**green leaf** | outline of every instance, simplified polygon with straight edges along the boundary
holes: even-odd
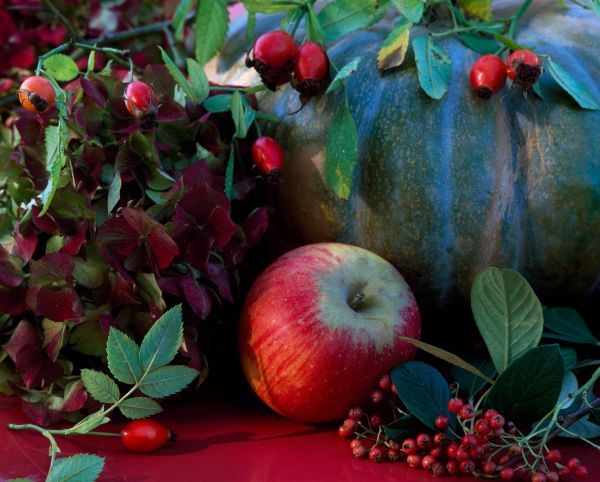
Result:
[[[544,345],[533,348],[514,360],[498,378],[485,399],[485,406],[496,409],[518,425],[536,421],[541,418],[555,406],[562,388],[563,380],[563,362],[558,345]]]
[[[145,394],[153,398],[164,398],[180,391],[187,387],[198,375],[198,371],[190,367],[179,365],[162,366],[154,370],[147,374],[140,384],[140,390]]]
[[[312,5],[308,2],[308,15],[307,20],[308,34],[309,40],[320,44],[324,42],[325,34],[323,29],[318,18],[315,13]]]
[[[162,292],[158,284],[154,273],[145,273],[141,272],[136,274],[136,280],[139,286],[141,297],[148,303],[153,303],[161,311],[167,308],[162,296]]]
[[[215,113],[219,113],[229,111],[231,107],[231,94],[222,94],[220,95],[212,96],[204,101],[204,106],[208,112]]]
[[[534,50],[536,47],[530,47],[522,45],[507,37],[497,34],[492,34],[495,39],[508,48],[513,51],[520,50]]]
[[[566,371],[564,374],[562,387],[557,402],[562,402],[569,398],[569,395],[577,391],[579,387],[577,379],[575,375],[572,371]],[[565,409],[572,405],[575,400],[576,399],[572,399],[563,404],[561,409]]]
[[[401,444],[405,438],[411,437],[422,431],[427,430],[420,421],[411,415],[406,415],[384,426],[384,431],[387,436],[399,444]]]
[[[107,210],[109,214],[110,214],[118,202],[119,202],[122,183],[121,178],[119,171],[116,171],[108,191]]]
[[[592,333],[581,316],[576,310],[570,308],[552,307],[554,308],[544,307],[543,311],[544,319],[544,326],[548,331],[544,332],[544,337],[580,344],[600,345],[600,342]]]
[[[263,111],[256,111],[255,114],[257,119],[265,120],[270,122],[274,122],[278,123],[281,122],[281,118],[278,116],[274,114],[267,113]]]
[[[163,47],[158,46],[163,60],[172,77],[186,95],[188,97],[195,103],[198,103],[199,101],[194,91],[184,75],[169,56],[162,48]]]
[[[463,14],[469,17],[485,21],[493,19],[491,0],[459,0],[458,3],[459,8]]]
[[[133,384],[141,379],[143,371],[140,362],[140,350],[134,341],[118,329],[111,327],[109,333],[107,345],[107,352],[108,366],[111,372],[117,380],[127,384]]]
[[[88,321],[75,326],[69,338],[69,343],[73,345],[72,349],[80,353],[87,355],[101,357],[106,356],[106,348],[107,340],[106,336],[99,325],[97,321]]]
[[[75,61],[68,56],[63,54],[55,54],[45,59],[43,63],[43,68],[55,79],[60,82],[68,82],[77,77],[80,73],[76,64]]]
[[[70,428],[66,430],[65,434],[83,434],[87,433],[104,424],[109,422],[111,420],[105,416],[104,409],[101,409],[98,411],[90,414],[81,420]]]
[[[467,393],[467,398],[470,399],[482,390],[485,386],[487,382],[479,376],[477,376],[470,372],[458,367],[452,367],[452,374],[455,381],[459,384],[460,388]],[[466,358],[471,364],[477,368],[490,379],[496,375],[496,370],[491,360],[487,359],[474,359]]]
[[[284,12],[301,4],[297,1],[288,1],[290,2],[267,0],[242,0],[242,2],[247,11],[251,13],[261,13],[268,14],[280,12]]]
[[[232,116],[235,126],[236,130],[236,134],[238,138],[246,138],[248,125],[247,127],[245,120],[245,115],[244,106],[242,101],[242,97],[239,91],[235,91],[231,96],[231,107],[230,107]]]
[[[91,51],[88,56],[86,75],[93,72],[95,67],[95,56],[96,52],[95,51]]]
[[[471,304],[476,323],[489,351],[497,371],[501,374],[517,357],[531,348],[537,346],[541,338],[543,326],[543,316],[541,304],[527,281],[516,271],[509,269],[489,268],[476,275],[471,293]]]
[[[325,37],[325,42],[329,43],[353,31],[366,28],[379,19],[379,11],[383,9],[377,0],[334,0],[321,9],[317,15],[319,23],[323,30]]]
[[[333,92],[343,86],[345,80],[353,73],[358,69],[359,62],[363,59],[360,57],[355,57],[342,68],[338,72],[326,91],[326,94]]]
[[[413,24],[405,18],[400,18],[380,48],[377,57],[377,62],[379,70],[383,72],[401,65],[404,61],[406,53],[408,49],[411,28]]]
[[[73,272],[73,276],[77,283],[89,289],[95,289],[100,287],[104,281],[105,275],[107,268],[105,264],[102,264],[92,259],[88,255],[88,259],[85,260],[79,257],[74,257],[75,267]]]
[[[183,41],[184,35],[185,20],[188,14],[192,8],[196,0],[181,0],[178,5],[173,15],[172,22],[172,27],[175,32],[175,36],[176,40],[180,42]]]
[[[19,384],[20,376],[11,369],[4,364],[5,363],[0,362],[0,393],[7,395],[13,395],[11,384]]]
[[[147,418],[161,412],[163,410],[156,401],[146,397],[133,397],[123,401],[119,406],[121,413],[125,416],[131,419],[138,419]]]
[[[47,184],[40,196],[43,207],[39,215],[41,216],[45,214],[51,203],[59,183],[60,179],[61,170],[65,162],[64,147],[62,136],[61,120],[59,120],[59,126],[47,126],[44,132],[46,155],[46,168],[49,174]]]
[[[104,467],[104,459],[98,456],[89,454],[77,454],[70,457],[57,458],[51,471],[46,478],[46,482],[92,482],[96,480]]]
[[[169,363],[174,357],[181,345],[183,331],[182,308],[180,303],[169,310],[162,315],[149,330],[142,342],[139,353],[139,358],[145,371],[149,371]]]
[[[201,65],[193,59],[188,58],[186,62],[187,64],[187,68],[190,78],[191,87],[194,92],[198,102],[203,102],[208,97],[210,89],[208,79]]]
[[[325,169],[325,174],[327,182],[330,187],[338,197],[347,200],[351,194],[353,174],[358,160],[358,135],[355,123],[348,106],[347,97],[335,113],[335,115],[328,134]]]
[[[7,482],[35,482],[31,479],[27,478],[17,478],[13,479],[8,479]]]
[[[581,108],[591,110],[599,110],[600,107],[593,97],[591,93],[583,83],[570,75],[568,71],[548,57],[546,63],[549,71],[556,82],[578,103]]]
[[[590,5],[595,14],[599,17],[600,17],[600,0],[589,0]]]
[[[421,0],[392,0],[392,3],[404,17],[413,23],[418,23],[421,19],[423,15],[425,5],[425,1]]]
[[[569,432],[563,431],[560,436],[568,438],[580,438],[591,439],[595,438],[600,437],[600,426],[587,419],[583,418],[577,421],[567,429]]]
[[[472,374],[482,379],[491,383],[490,379],[476,367],[468,363],[461,358],[445,350],[412,338],[400,336],[402,340],[413,345],[426,352],[431,354]]]
[[[577,353],[575,349],[571,348],[567,348],[561,347],[560,349],[563,360],[565,371],[569,371],[576,365],[577,361]]]
[[[422,362],[416,361],[404,363],[391,371],[391,377],[399,397],[406,406],[409,412],[427,426],[436,431],[434,421],[441,414],[446,414],[452,422],[451,428],[455,426],[455,417],[448,411],[447,403],[450,398],[450,392],[448,384],[441,374],[434,368]]]
[[[88,369],[81,369],[81,378],[86,389],[93,398],[102,403],[113,404],[119,400],[120,396],[119,388],[112,378],[101,372]]]
[[[444,51],[434,45],[432,37],[430,35],[415,37],[412,43],[417,65],[419,82],[424,91],[433,99],[439,99],[445,94],[448,89],[451,78],[451,64],[450,60]]]
[[[459,38],[463,44],[472,50],[483,55],[486,54],[493,54],[499,49],[500,45],[496,40],[476,34],[466,32],[457,34]]]
[[[223,44],[227,33],[229,18],[226,1],[222,0],[199,0],[196,14],[195,33],[196,40],[195,53],[197,59],[200,64],[205,64],[216,54]]]
[[[230,152],[226,169],[225,186],[225,193],[227,198],[231,200],[233,185],[233,179],[235,160],[235,149],[233,143],[230,148]]]

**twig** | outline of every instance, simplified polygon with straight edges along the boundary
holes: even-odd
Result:
[[[57,17],[60,22],[66,29],[70,37],[79,39],[79,35],[68,19],[58,10],[51,0],[43,0],[44,5]]]

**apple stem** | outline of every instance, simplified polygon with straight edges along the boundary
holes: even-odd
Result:
[[[358,292],[348,303],[348,304],[352,310],[356,311],[358,307],[362,304],[365,298],[365,294]]]

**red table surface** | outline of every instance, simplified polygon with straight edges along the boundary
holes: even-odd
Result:
[[[439,480],[421,470],[411,470],[403,463],[375,464],[367,461],[354,459],[350,454],[348,442],[341,440],[332,426],[313,426],[289,421],[242,397],[237,399],[204,395],[190,400],[170,403],[165,412],[156,418],[178,433],[178,441],[152,454],[140,455],[126,451],[117,438],[83,436],[66,438],[61,436],[59,443],[64,456],[79,452],[95,453],[107,458],[101,481],[166,481],[255,482],[362,481],[375,480],[385,482]],[[12,432],[5,427],[8,422],[27,423],[18,403],[5,408],[0,407],[0,480],[26,476],[42,481],[49,462],[46,441],[40,434],[29,432]],[[588,467],[590,472],[589,481],[600,481],[600,455],[589,446],[562,443],[561,448],[565,455],[578,455]],[[124,421],[118,420],[101,429],[118,432]],[[445,477],[445,481],[452,482],[470,480],[465,477]]]

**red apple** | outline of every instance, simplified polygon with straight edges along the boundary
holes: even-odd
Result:
[[[420,314],[414,296],[400,273],[388,262],[377,255],[358,247],[336,243],[321,243],[301,247],[280,257],[259,276],[245,300],[239,327],[239,343],[241,360],[246,377],[257,395],[274,410],[284,416],[304,422],[327,422],[345,417],[350,407],[364,402],[381,374],[414,357],[416,348],[401,340],[401,336],[416,338],[420,337]]]

